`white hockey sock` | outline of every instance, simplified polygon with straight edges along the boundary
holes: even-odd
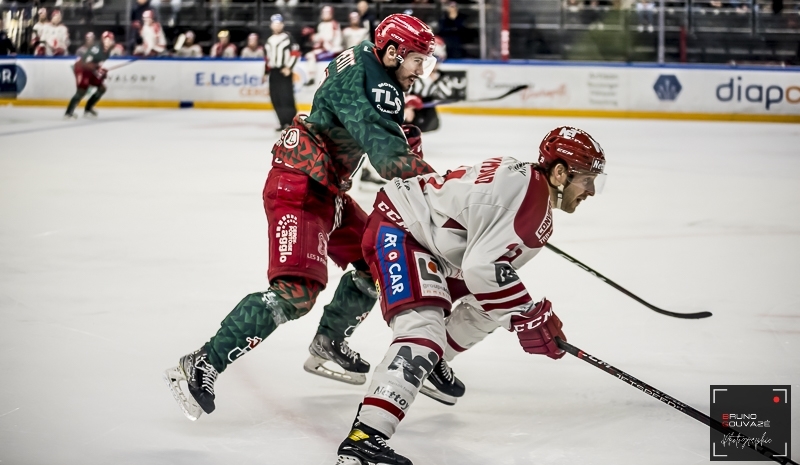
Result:
[[[453,309],[446,323],[446,331],[447,343],[444,355],[446,361],[450,362],[458,354],[465,351],[481,341],[501,325],[482,310],[462,301]]]
[[[423,307],[419,309],[406,311],[396,316],[392,321],[394,339],[381,363],[376,367],[370,386],[364,399],[358,420],[389,437],[393,435],[401,420],[405,417],[423,382],[440,358],[445,344],[444,313],[442,309],[434,307]]]

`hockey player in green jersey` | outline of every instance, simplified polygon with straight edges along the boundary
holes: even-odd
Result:
[[[367,153],[373,165],[384,178],[407,177],[434,172],[422,157],[420,131],[414,126],[403,126],[404,106],[403,94],[416,80],[433,70],[434,34],[425,23],[409,15],[396,14],[385,18],[375,30],[375,44],[366,41],[341,53],[325,70],[325,78],[315,94],[310,115],[296,117],[272,149],[272,165],[262,194],[268,223],[269,257],[268,277],[270,285],[266,291],[249,294],[226,316],[216,334],[199,349],[181,358],[177,367],[166,371],[165,378],[184,413],[192,420],[215,409],[214,385],[217,377],[229,364],[264,340],[281,324],[309,313],[319,293],[327,286],[327,257],[344,270],[351,263],[355,267],[341,278],[331,303],[325,306],[317,333],[309,349],[312,355],[303,367],[310,372],[353,384],[364,384],[370,365],[348,346],[345,340],[376,303],[377,291],[362,254],[360,243],[367,215],[346,193],[362,156]]]
[[[114,34],[109,31],[105,31],[101,38],[102,45],[98,44],[92,45],[84,54],[80,56],[74,67],[77,88],[76,92],[69,103],[64,117],[70,119],[75,117],[74,110],[86,94],[90,86],[96,87],[96,92],[88,99],[83,116],[96,118],[97,114],[94,110],[94,106],[106,91],[104,81],[107,75],[107,70],[102,65],[115,43]]]

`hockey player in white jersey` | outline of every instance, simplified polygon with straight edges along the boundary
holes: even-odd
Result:
[[[445,371],[438,375],[455,379],[445,361],[466,350],[500,327],[516,334],[524,351],[559,359],[565,354],[556,344],[556,336],[566,341],[560,321],[547,298],[535,303],[515,271],[534,257],[546,244],[553,230],[552,207],[571,213],[584,201],[600,190],[606,158],[600,145],[586,132],[572,127],[559,127],[548,133],[540,144],[537,163],[523,162],[510,157],[494,157],[474,166],[462,167],[443,176],[432,174],[390,181],[377,197],[362,240],[362,248],[379,291],[382,313],[393,330],[393,340],[381,364],[377,367],[350,434],[339,447],[337,465],[412,465],[410,460],[394,452],[385,441],[392,436],[426,380],[440,365]],[[451,313],[452,301],[462,300]]]

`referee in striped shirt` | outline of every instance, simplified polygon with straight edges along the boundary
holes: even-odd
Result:
[[[293,86],[293,68],[300,56],[300,49],[289,33],[285,32],[283,19],[280,14],[273,14],[271,18],[271,29],[273,33],[268,39],[265,46],[267,63],[264,70],[268,76],[269,90],[273,106],[277,114],[280,125],[278,132],[289,126],[297,112],[295,104]]]

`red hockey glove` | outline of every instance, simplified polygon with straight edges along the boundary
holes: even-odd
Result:
[[[423,159],[422,145],[421,136],[422,132],[418,127],[412,124],[403,124],[402,128],[412,152],[421,159]]]
[[[566,353],[557,346],[555,339],[557,337],[565,341],[567,340],[561,329],[563,324],[553,311],[550,300],[544,299],[528,311],[511,317],[511,329],[518,335],[522,348],[529,353],[546,355],[553,359],[559,359]]]

